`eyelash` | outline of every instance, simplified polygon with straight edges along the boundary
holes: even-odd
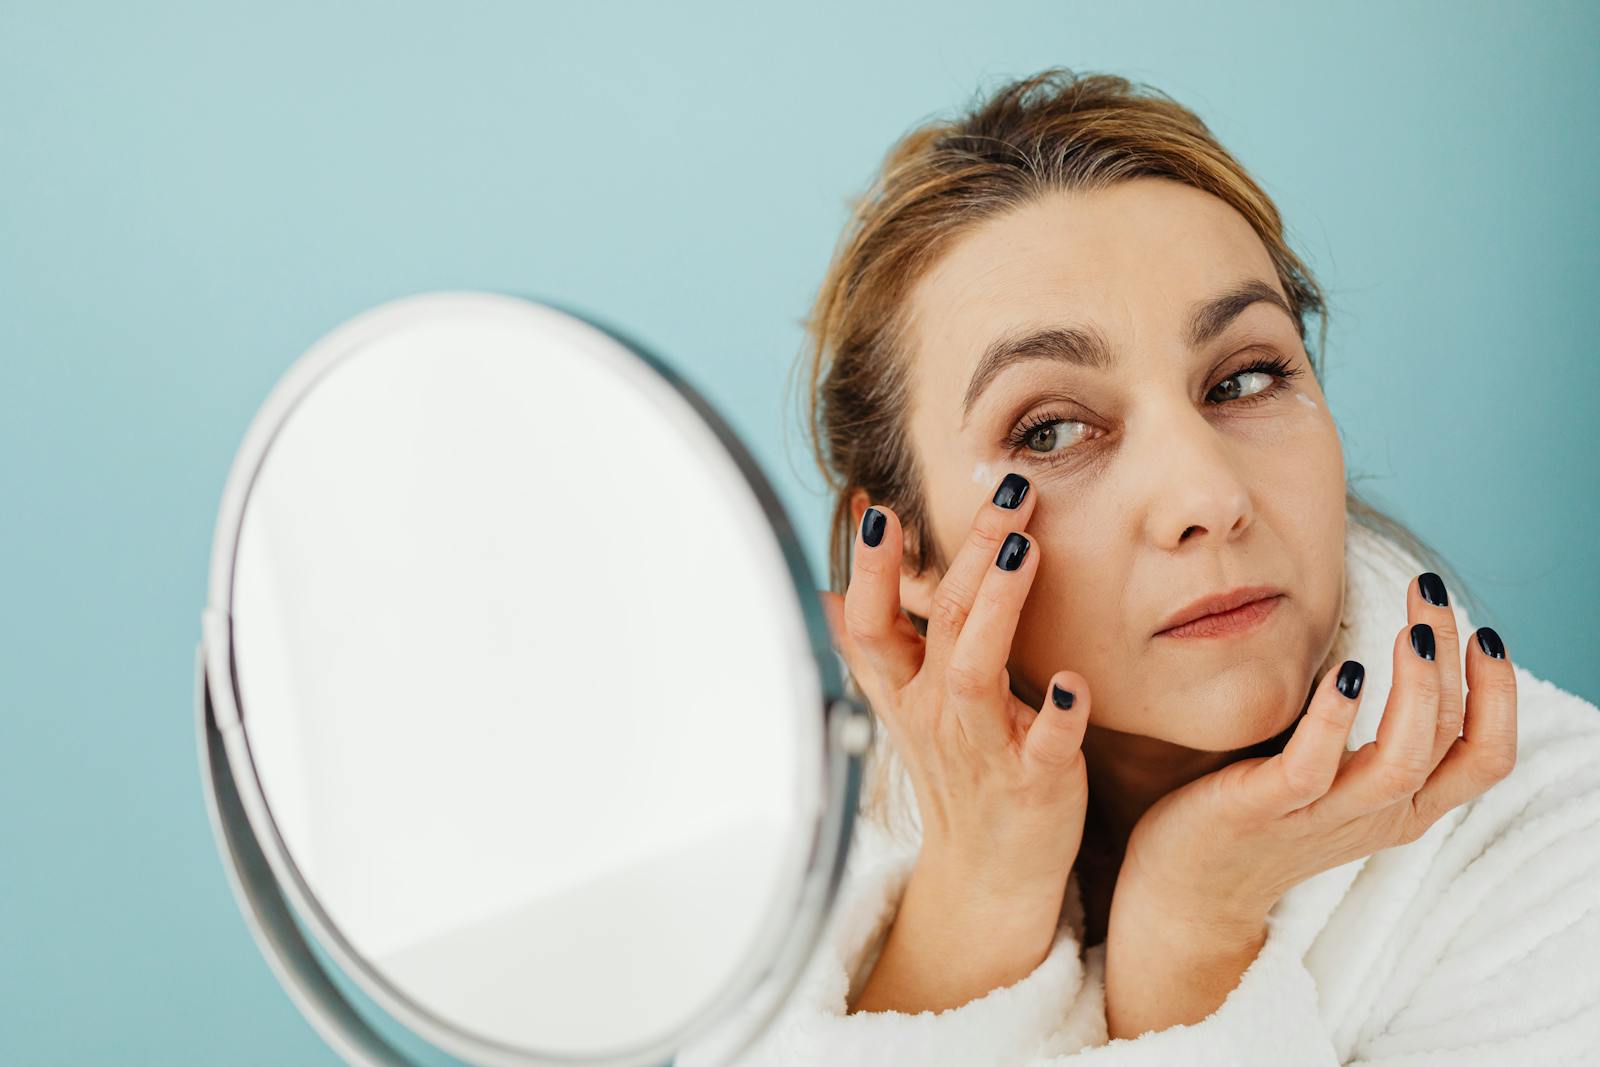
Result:
[[[1224,382],[1254,372],[1266,372],[1274,378],[1273,383],[1261,391],[1239,399],[1221,402],[1216,406],[1248,405],[1274,397],[1293,379],[1304,373],[1284,356],[1273,356],[1260,359],[1236,371],[1220,381]],[[1041,427],[1057,423],[1080,421],[1062,417],[1050,412],[1042,412],[1017,427],[1005,441],[1004,446],[1010,453],[1029,453],[1029,459],[1034,462],[1049,463],[1060,462],[1061,458],[1075,450],[1070,447],[1061,451],[1059,455],[1034,451],[1025,447],[1029,436]]]

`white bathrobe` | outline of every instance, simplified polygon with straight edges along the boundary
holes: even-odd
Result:
[[[737,1067],[1044,1067],[1369,1064],[1521,1067],[1600,1063],[1600,708],[1517,667],[1519,756],[1511,774],[1479,797],[1449,812],[1421,838],[1323,872],[1291,889],[1269,912],[1267,942],[1223,1003],[1204,1020],[1109,1042],[1104,1009],[1104,943],[1082,950],[1083,905],[1075,872],[1067,882],[1063,919],[1048,956],[1031,974],[963,1005],[942,1011],[845,1013],[864,983],[894,916],[916,852],[859,818],[843,881],[822,942],[793,994],[762,1036],[736,1060]],[[1365,689],[1348,748],[1374,740],[1391,684],[1393,640],[1406,620],[1406,585],[1424,566],[1379,534],[1351,522],[1347,537],[1347,596],[1354,600],[1342,651],[1366,665]],[[1464,656],[1475,626],[1452,597]],[[1519,649],[1515,632],[1503,635],[1514,664]]]

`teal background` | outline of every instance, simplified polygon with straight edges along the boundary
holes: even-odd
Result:
[[[897,134],[1003,78],[1058,64],[1148,80],[1197,110],[1275,198],[1333,303],[1327,388],[1363,489],[1436,543],[1476,588],[1516,660],[1541,677],[1600,701],[1595,651],[1600,369],[1591,332],[1600,272],[1600,5],[1571,3],[1119,3],[716,4],[106,3],[0,1],[0,808],[0,1061],[9,1064],[335,1064],[275,982],[232,901],[201,804],[190,690],[213,523],[228,465],[252,415],[280,374],[321,334],[373,304],[429,289],[485,289],[543,296],[600,314],[656,347],[721,409],[764,464],[802,531],[822,585],[825,508],[786,387],[811,297],[854,194]],[[606,434],[596,412],[595,469],[628,463],[627,435]]]

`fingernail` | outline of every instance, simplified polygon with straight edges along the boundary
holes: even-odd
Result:
[[[1016,473],[1008,473],[1002,481],[994,494],[993,501],[997,506],[1008,509],[1014,509],[1020,506],[1029,488],[1029,481],[1021,475]]]
[[[1438,574],[1430,571],[1422,573],[1418,579],[1420,591],[1424,599],[1430,604],[1437,606],[1448,606],[1449,602],[1445,584]]]
[[[1052,684],[1052,700],[1057,707],[1063,709],[1069,709],[1074,705],[1075,695],[1073,691],[1065,689],[1058,685]]]
[[[1497,659],[1505,659],[1505,651],[1503,642],[1495,630],[1487,626],[1482,626],[1475,632],[1480,649],[1486,654]]]
[[[1008,571],[1014,571],[1020,567],[1029,549],[1031,542],[1024,536],[1016,532],[1011,532],[1002,545],[995,562],[1000,569]]]
[[[886,527],[886,517],[880,510],[870,506],[864,513],[862,524],[862,535],[865,542],[869,547],[875,547],[880,544]]]
[[[1433,660],[1435,656],[1435,644],[1434,633],[1430,625],[1422,623],[1411,626],[1410,637],[1411,645],[1418,656],[1426,660]]]
[[[1341,667],[1336,682],[1337,687],[1341,694],[1347,698],[1354,700],[1359,694],[1364,678],[1364,667],[1360,662],[1352,660],[1346,660]]]

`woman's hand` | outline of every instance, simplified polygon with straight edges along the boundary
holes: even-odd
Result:
[[[1091,697],[1084,676],[1065,670],[1052,675],[1041,710],[1024,705],[1010,690],[1007,663],[1020,612],[1039,564],[1039,548],[1021,533],[1034,507],[1025,481],[1014,475],[1002,496],[1019,504],[1011,509],[987,501],[932,599],[925,640],[900,606],[902,530],[894,513],[881,505],[881,539],[870,545],[863,535],[876,521],[870,511],[858,530],[850,584],[845,595],[820,591],[836,645],[907,769],[923,826],[921,851],[890,936],[862,1003],[908,1011],[954,1006],[1026,975],[1045,957],[1057,926],[1065,887],[1081,842],[1088,792],[1081,746]],[[1054,705],[1051,694],[1057,689],[1073,695],[1070,710]]]
[[[1040,549],[1021,533],[1034,507],[1033,495],[1024,492],[1019,507],[1008,509],[987,501],[935,594],[924,640],[899,605],[903,534],[895,513],[877,506],[885,521],[880,543],[869,546],[858,528],[851,582],[845,595],[822,592],[837,647],[908,769],[923,824],[923,850],[953,859],[1000,892],[1058,881],[1063,888],[1078,851],[1087,799],[1087,781],[1081,748],[1090,697],[1085,678],[1070,671],[1057,672],[1050,681],[1074,695],[1070,711],[1053,706],[1048,694],[1041,710],[1030,708],[1010,691],[1007,661],[1021,610],[1039,565]],[[1000,565],[1019,548],[1024,553],[1013,571]]]
[[[1285,891],[1318,873],[1373,852],[1416,840],[1447,811],[1487,790],[1511,771],[1516,757],[1516,679],[1495,631],[1481,627],[1467,655],[1465,706],[1455,622],[1441,580],[1430,572],[1408,586],[1408,625],[1396,636],[1393,683],[1375,741],[1351,753],[1344,748],[1359,704],[1363,668],[1353,660],[1326,674],[1280,755],[1238,761],[1164,796],[1135,824],[1115,889],[1106,944],[1106,1009],[1108,1034],[1116,1039],[1199,1021],[1218,1008],[1258,954],[1267,936],[1266,915]],[[1440,603],[1430,603],[1420,594],[1424,579]]]
[[[1389,847],[1413,842],[1449,810],[1481,794],[1510,773],[1516,759],[1516,677],[1497,634],[1487,627],[1478,629],[1465,660],[1465,703],[1458,638],[1442,581],[1430,572],[1407,586],[1408,624],[1394,642],[1394,681],[1375,740],[1350,753],[1344,747],[1360,701],[1361,665],[1351,660],[1326,675],[1280,755],[1241,760],[1170,793],[1150,808],[1132,830],[1117,890],[1146,903],[1138,909],[1167,908],[1223,931],[1258,930],[1273,905],[1288,889],[1322,871]],[[1421,595],[1424,579],[1441,604],[1432,604]],[[1347,697],[1336,680],[1341,677],[1357,691]]]

